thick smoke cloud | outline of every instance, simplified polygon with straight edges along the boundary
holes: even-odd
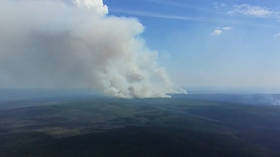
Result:
[[[75,0],[74,3],[77,6],[81,8],[86,8],[94,11],[98,14],[102,15],[106,15],[108,12],[108,7],[105,5],[104,5],[102,0]]]
[[[60,1],[41,0],[41,1],[10,1],[3,0],[0,6],[0,49],[0,88],[92,88],[111,96],[129,98],[136,97],[140,98],[151,97],[165,97],[167,93],[175,92],[172,83],[164,69],[157,64],[157,53],[150,50],[145,46],[145,42],[138,36],[143,32],[143,27],[136,19],[107,16],[108,10],[107,6],[103,4],[102,0],[75,0],[72,5],[66,4]]]

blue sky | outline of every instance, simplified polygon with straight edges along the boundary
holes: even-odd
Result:
[[[231,89],[241,89],[276,90],[280,90],[280,30],[279,26],[280,22],[280,1],[274,0],[217,0],[219,1],[206,0],[108,0],[103,1],[108,6],[111,15],[135,17],[145,26],[145,32],[141,35],[146,41],[148,47],[159,52],[159,62],[164,65],[175,81],[186,88],[208,88]]]

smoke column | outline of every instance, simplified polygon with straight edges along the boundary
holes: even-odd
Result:
[[[0,88],[93,88],[107,95],[126,98],[166,97],[168,93],[176,92],[173,85],[164,69],[157,64],[157,52],[152,51],[147,48],[143,39],[139,36],[143,31],[143,27],[136,19],[112,16],[108,16],[108,7],[104,5],[102,0],[74,0],[72,6],[61,1],[42,0],[38,1],[30,0],[15,1],[9,0],[2,0],[0,7],[1,12],[0,17]]]

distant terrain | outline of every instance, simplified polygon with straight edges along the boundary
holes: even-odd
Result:
[[[278,100],[279,95],[212,95],[201,94],[189,95],[175,95],[170,99],[120,99],[95,96],[79,92],[64,94],[50,94],[54,91],[42,92],[32,92],[35,94],[19,94],[23,91],[10,91],[0,90],[1,95],[0,100],[0,157],[7,157],[111,157],[115,156],[124,157],[228,157],[280,157],[280,106],[269,102]]]

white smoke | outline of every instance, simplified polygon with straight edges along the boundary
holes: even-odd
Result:
[[[143,26],[135,19],[121,17],[107,16],[108,10],[107,6],[103,4],[102,0],[75,0],[73,6],[57,1],[17,1],[5,0],[1,2],[0,8],[1,12],[0,17],[0,88],[94,88],[108,95],[112,96],[128,98],[136,97],[140,98],[151,97],[166,97],[168,93],[175,92],[173,85],[164,69],[157,64],[157,53],[148,49],[145,45],[144,40],[139,36],[143,30]]]
[[[74,4],[81,8],[86,8],[92,10],[97,12],[95,13],[102,15],[106,15],[108,12],[108,7],[105,5],[104,5],[102,0],[74,0]]]

